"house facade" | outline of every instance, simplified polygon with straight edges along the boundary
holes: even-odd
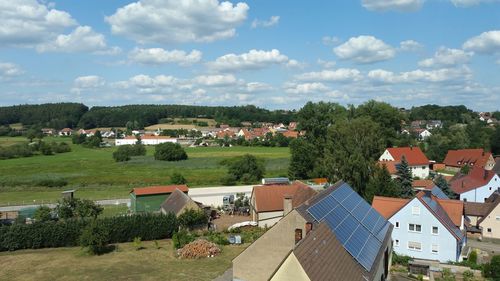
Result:
[[[495,165],[495,160],[490,152],[486,152],[482,149],[463,149],[459,150],[449,150],[443,162],[446,165],[446,169],[452,171],[456,172],[460,171],[462,167],[467,165],[472,168],[476,167],[480,167],[486,170],[492,170]]]
[[[401,163],[403,156],[409,164],[413,177],[417,177],[423,179],[427,178],[429,175],[429,160],[418,147],[402,147],[398,148],[390,148],[386,149],[379,159],[380,165],[385,163],[389,171],[393,175],[396,171],[395,167]]]
[[[496,239],[500,239],[500,206],[499,202],[496,202],[488,213],[488,214],[478,221],[479,225],[482,230],[482,234],[483,238]]]
[[[460,195],[460,200],[470,202],[483,202],[495,192],[500,190],[500,177],[494,171],[490,170],[486,170],[480,167],[475,167],[466,175],[457,174],[450,182],[450,187],[455,193]]]
[[[463,203],[457,200],[438,199],[427,192],[420,192],[413,200],[405,199],[381,197],[376,196],[373,201],[372,206],[388,219],[394,227],[392,237],[394,245],[394,251],[399,254],[421,259],[438,260],[442,262],[453,261],[461,261],[461,252],[466,242],[466,237],[464,233],[464,225],[462,213]]]

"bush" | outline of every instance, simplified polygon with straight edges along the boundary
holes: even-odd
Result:
[[[112,156],[116,162],[125,162],[130,160],[131,159],[130,154],[130,150],[129,145],[125,145],[123,146],[119,146],[117,150],[113,152]]]
[[[186,160],[188,157],[185,151],[179,144],[175,143],[164,143],[162,144],[156,145],[155,150],[155,155],[154,153],[155,160],[170,161],[175,161]]]
[[[477,257],[478,259],[477,252],[474,250],[472,250],[468,258],[468,262],[472,264],[477,264]]]
[[[174,249],[179,249],[183,247],[184,245],[188,244],[196,239],[195,235],[189,233],[189,232],[185,230],[181,230],[179,231],[173,235],[172,240]]]
[[[142,241],[141,237],[135,237],[133,240],[133,244],[136,249],[137,250],[141,250],[142,248]],[[156,243],[156,240],[155,241]]]
[[[500,278],[500,255],[496,255],[494,256],[493,256],[490,263],[488,263],[484,264],[483,270],[482,272],[484,277],[493,279],[494,280],[499,280]]]
[[[227,245],[229,244],[229,240],[228,239],[223,233],[217,232],[210,232],[207,237],[207,240],[216,244],[221,245]]]
[[[80,237],[80,245],[87,248],[89,253],[96,255],[104,253],[107,248],[109,241],[109,231],[104,225],[100,224],[97,220],[93,220],[83,231]]]
[[[232,177],[236,180],[240,180],[246,183],[250,183],[258,181],[264,176],[265,170],[263,161],[259,160],[255,156],[248,154],[244,155],[233,160],[227,161],[223,161],[222,164],[228,166],[228,175]]]
[[[51,147],[53,152],[56,153],[64,153],[71,152],[71,148],[67,143],[63,142],[62,142],[58,144],[54,142],[52,142]]]
[[[182,174],[175,172],[174,172],[171,177],[171,183],[174,184],[186,184],[187,182],[187,181],[183,176]]]
[[[200,210],[187,209],[187,210],[182,213],[178,218],[179,224],[182,228],[192,229],[198,226],[206,225],[208,221],[208,219],[204,211]]]
[[[50,187],[62,187],[67,185],[68,183],[69,182],[65,179],[59,178],[44,178],[46,179],[41,179],[36,181],[35,183],[37,186]]]
[[[48,221],[52,219],[52,211],[49,207],[45,206],[41,206],[35,211],[34,215],[34,219],[37,221],[43,222],[44,221]]]
[[[475,280],[474,277],[474,273],[470,270],[465,270],[462,275],[463,276],[463,280],[466,281],[471,281]]]
[[[145,214],[141,215],[123,216],[93,219],[73,219],[58,221],[36,222],[32,224],[15,224],[8,226],[0,226],[0,251],[12,251],[22,249],[31,249],[61,247],[69,247],[82,245],[81,237],[84,229],[93,221],[108,232],[108,243],[115,243],[130,242],[136,237],[141,237],[144,241],[171,238],[178,225],[175,215],[171,214],[165,215]]]
[[[398,255],[397,253],[393,252],[393,258],[392,260],[393,264],[398,264],[404,266],[408,266],[409,261],[413,260],[412,259],[412,257],[403,255]]]

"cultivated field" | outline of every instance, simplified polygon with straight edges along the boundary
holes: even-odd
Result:
[[[65,248],[30,250],[0,253],[0,263],[3,267],[0,271],[0,280],[35,280],[39,281],[50,280],[174,280],[182,281],[187,280],[211,280],[220,275],[231,266],[231,260],[244,250],[245,246],[224,246],[221,256],[196,260],[180,260],[175,257],[173,248],[170,240],[159,240],[161,248],[157,250],[152,242],[142,242],[144,249],[137,251],[131,243],[118,244],[117,249],[113,252],[99,256],[88,256],[79,248]]]
[[[0,205],[30,203],[58,199],[62,190],[76,188],[78,197],[94,199],[119,198],[126,198],[131,188],[136,187],[159,184],[168,184],[173,172],[179,172],[185,177],[191,187],[210,186],[218,186],[228,170],[219,164],[222,160],[249,153],[265,160],[266,166],[266,177],[286,176],[289,162],[289,148],[239,147],[224,148],[216,147],[209,147],[185,148],[190,159],[184,161],[174,162],[155,161],[153,157],[155,147],[148,147],[147,156],[137,157],[126,163],[115,163],[111,155],[116,148],[90,149],[75,145],[71,145],[72,152],[50,156],[37,156],[26,158],[0,160]],[[46,178],[67,181],[67,187],[41,187],[38,183]],[[16,142],[26,141],[25,137],[13,138],[0,138],[0,145],[9,145]],[[44,141],[63,141],[71,143],[71,138],[45,138]]]

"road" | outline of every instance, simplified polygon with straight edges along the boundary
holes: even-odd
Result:
[[[253,185],[248,185],[244,186],[223,186],[215,187],[193,188],[190,189],[189,192],[190,197],[194,200],[208,206],[217,206],[222,205],[222,198],[227,195],[235,195],[238,193],[243,193],[247,196],[250,197],[252,191]],[[51,208],[55,208],[55,204],[34,204],[30,205],[17,205],[0,207],[0,212],[14,211],[18,211],[25,208],[30,208],[37,207],[41,205],[47,206]],[[95,201],[97,204],[105,206],[105,205],[109,205],[128,204],[130,201],[130,199],[109,199],[105,200],[99,200]],[[77,191],[75,194],[78,195]]]

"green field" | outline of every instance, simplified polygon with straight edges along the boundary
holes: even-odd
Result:
[[[83,253],[80,248],[61,248],[17,251],[0,253],[0,263],[3,267],[0,271],[0,280],[35,280],[39,281],[50,280],[176,280],[181,281],[186,280],[211,280],[220,275],[231,266],[231,262],[246,246],[225,246],[220,256],[194,260],[183,260],[176,258],[170,240],[159,240],[161,248],[157,249],[152,242],[143,242],[144,249],[137,251],[131,243],[118,244],[116,250],[110,253],[99,256],[89,256]]]
[[[265,160],[267,177],[286,176],[289,162],[289,148],[241,147],[222,148],[218,147],[206,147],[186,148],[189,159],[184,161],[174,162],[155,161],[153,157],[154,147],[148,147],[148,154],[143,157],[136,157],[125,163],[115,163],[111,156],[115,148],[89,149],[76,145],[72,145],[72,152],[50,156],[35,156],[27,158],[0,160],[0,205],[11,204],[22,204],[46,202],[60,198],[60,191],[68,189],[77,189],[77,197],[95,199],[120,198],[126,198],[131,188],[159,184],[168,184],[172,173],[177,171],[185,177],[191,187],[212,186],[218,186],[227,169],[219,164],[222,160],[249,153]],[[47,178],[64,180],[68,182],[67,186],[60,188],[41,187],[36,185],[39,181]],[[16,142],[26,141],[25,137],[13,138],[5,137],[0,139],[0,145],[10,145]],[[55,138],[45,138],[44,141],[64,141],[71,143],[69,138]]]

